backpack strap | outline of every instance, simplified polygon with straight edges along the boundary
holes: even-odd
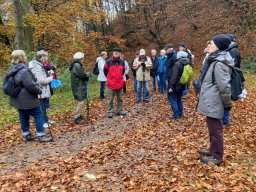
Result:
[[[212,78],[212,82],[214,86],[216,84],[215,75],[215,68],[218,61],[215,61],[213,64]]]

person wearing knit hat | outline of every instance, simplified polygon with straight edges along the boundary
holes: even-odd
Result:
[[[146,56],[146,51],[143,49],[141,49],[140,52],[140,56],[134,60],[133,67],[136,71],[137,85],[137,101],[138,103],[141,102],[144,96],[143,94],[145,93],[145,100],[147,104],[150,100],[149,84],[150,80],[150,70],[152,67],[152,62],[150,58],[151,57]]]
[[[239,44],[236,40],[236,35],[234,34],[227,34],[231,41],[231,43],[228,48],[227,50],[230,54],[232,58],[233,58],[235,63],[235,67],[240,68],[241,64],[241,57],[239,47],[238,49]],[[225,125],[229,125],[230,123],[230,111],[226,111],[225,109],[223,119],[223,124]]]
[[[71,73],[71,87],[74,98],[77,102],[76,108],[74,114],[74,123],[77,124],[81,124],[84,119],[83,113],[84,105],[84,100],[88,97],[86,89],[86,81],[87,83],[90,77],[90,73],[85,73],[83,68],[84,54],[85,53],[79,52],[78,52],[73,55],[74,60],[70,66],[69,65],[69,69]]]
[[[222,51],[227,50],[229,46],[231,43],[231,39],[225,34],[222,34],[214,36],[212,40],[218,49],[218,50]]]
[[[222,121],[224,113],[224,110],[230,111],[232,107],[231,100],[231,87],[230,83],[231,75],[231,69],[234,65],[234,61],[233,59],[227,50],[231,41],[227,35],[221,34],[220,35],[214,36],[208,48],[209,55],[207,59],[209,66],[205,72],[205,76],[202,83],[198,106],[198,112],[199,112],[206,116],[207,124],[209,132],[210,142],[210,146],[208,149],[200,150],[198,151],[200,155],[205,156],[201,158],[201,162],[205,164],[212,163],[219,165],[223,162],[224,149],[223,126]]]
[[[236,35],[234,34],[227,34],[231,41],[235,42],[236,40]]]

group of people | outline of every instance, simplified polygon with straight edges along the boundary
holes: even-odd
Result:
[[[56,79],[56,68],[49,63],[48,58],[48,53],[46,48],[42,47],[37,51],[35,58],[26,65],[27,61],[26,53],[22,50],[16,50],[11,53],[13,66],[9,70],[6,75],[6,79],[13,78],[16,85],[19,89],[18,95],[14,97],[10,97],[10,105],[18,110],[21,128],[23,132],[24,141],[31,141],[35,138],[30,131],[30,125],[29,120],[31,116],[34,118],[37,132],[36,138],[38,142],[49,142],[53,140],[52,136],[45,133],[45,128],[49,128],[54,121],[49,120],[47,114],[47,110],[50,106],[49,100],[53,92],[51,88],[50,83]]]
[[[155,48],[151,50],[151,55],[147,56],[145,49],[140,50],[130,66],[124,57],[120,48],[113,48],[112,55],[109,59],[106,51],[102,51],[96,61],[99,72],[97,80],[100,82],[100,99],[105,100],[105,88],[107,85],[108,91],[108,100],[107,117],[112,118],[114,114],[125,116],[126,112],[123,109],[123,102],[122,97],[126,89],[125,83],[129,78],[129,68],[133,71],[134,89],[137,95],[137,102],[150,102],[150,82],[152,78],[153,90],[162,93],[166,93],[173,113],[173,121],[183,117],[183,108],[182,97],[186,96],[190,84],[182,84],[181,79],[186,65],[193,66],[194,62],[194,56],[182,41],[179,45],[179,51],[175,50],[172,44],[167,44],[165,48],[160,51],[159,57]],[[198,111],[207,117],[207,124],[209,131],[210,141],[210,145],[209,149],[199,150],[199,154],[203,155],[202,162],[206,164],[210,162],[218,165],[222,163],[224,151],[223,140],[223,119],[225,124],[229,124],[229,117],[232,106],[231,99],[231,87],[230,83],[232,67],[240,67],[241,59],[235,35],[227,34],[221,34],[215,36],[208,42],[205,51],[206,55],[202,67],[202,72],[200,78],[201,85],[198,106]],[[14,76],[16,83],[21,87],[21,91],[16,98],[11,98],[11,105],[19,110],[20,121],[25,141],[32,140],[33,137],[29,129],[29,117],[33,116],[36,123],[36,128],[38,133],[37,140],[41,142],[47,142],[52,140],[51,136],[46,135],[44,129],[50,125],[47,115],[46,109],[49,108],[49,100],[51,92],[49,83],[54,80],[54,74],[46,70],[44,64],[48,59],[47,50],[39,50],[36,55],[36,58],[30,62],[28,68],[25,51],[20,50],[16,50],[12,52],[12,59],[13,67],[8,71],[7,76]],[[91,75],[89,72],[85,72],[83,67],[84,59],[84,53],[78,52],[74,54],[74,60],[70,65],[72,92],[77,103],[74,118],[75,124],[80,124],[83,120],[84,100],[89,96],[86,90],[86,86]],[[117,97],[117,110],[115,114],[113,101],[115,96]]]

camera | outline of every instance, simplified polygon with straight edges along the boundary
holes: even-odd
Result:
[[[146,66],[146,64],[145,63],[141,63],[142,67],[145,68]]]

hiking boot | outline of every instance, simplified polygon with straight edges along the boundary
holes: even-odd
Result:
[[[117,115],[122,116],[126,116],[126,112],[122,111],[118,113],[117,114]]]
[[[41,136],[37,136],[37,141],[41,143],[44,143],[53,141],[53,138],[50,136],[45,135]]]
[[[108,118],[113,118],[113,113],[108,113]]]
[[[206,156],[212,156],[212,153],[208,150],[200,150],[197,152],[201,155]]]
[[[223,161],[222,160],[218,160],[216,159],[212,156],[208,157],[205,157],[201,158],[201,162],[204,164],[212,163],[216,165],[220,165]]]
[[[74,120],[75,125],[76,124],[81,124],[82,120],[83,122],[83,118],[84,117],[80,116],[78,117]]]
[[[29,135],[23,136],[23,139],[26,143],[27,141],[31,141],[35,138],[34,137],[31,133],[27,134]]]

